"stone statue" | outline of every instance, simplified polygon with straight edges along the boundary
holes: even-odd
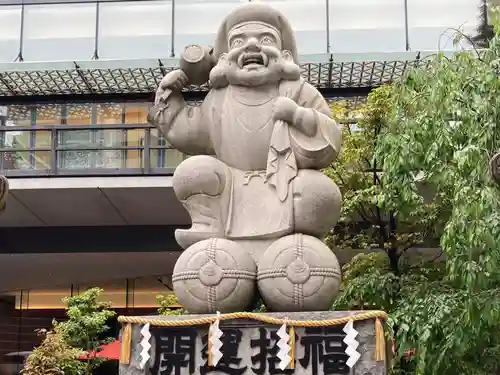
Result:
[[[301,77],[294,34],[289,23],[281,13],[265,4],[252,2],[241,6],[228,15],[219,28],[213,49],[189,45],[181,59],[181,69],[168,73],[160,82],[150,121],[160,129],[170,144],[185,154],[192,155],[178,166],[173,177],[173,187],[176,195],[190,214],[192,221],[190,230],[176,230],[176,240],[184,250],[194,245],[198,251],[206,254],[191,264],[186,251],[180,258],[174,272],[174,287],[179,299],[191,313],[214,312],[224,305],[222,296],[240,293],[237,281],[242,278],[256,280],[266,305],[277,311],[318,310],[328,308],[339,287],[340,271],[335,255],[319,240],[339,219],[341,204],[341,195],[337,185],[320,171],[334,161],[341,147],[341,134],[322,95]],[[212,88],[200,107],[187,106],[180,92],[188,83],[203,82],[203,76],[210,81]],[[229,310],[248,308],[252,301],[246,297],[244,301],[231,302]],[[218,283],[225,278],[234,278],[233,289],[223,291]],[[257,267],[254,272],[242,252],[250,254]],[[219,260],[217,253],[230,246]],[[266,256],[267,249],[272,247],[274,256]],[[233,265],[231,269],[224,268],[221,263]],[[224,257],[232,253],[231,262]],[[196,257],[192,250],[189,257]]]

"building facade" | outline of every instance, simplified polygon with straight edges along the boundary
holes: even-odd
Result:
[[[177,67],[177,58],[185,45],[191,43],[210,44],[223,17],[244,0],[0,0],[0,172],[9,177],[11,190],[6,211],[0,218],[0,354],[30,349],[33,345],[33,329],[50,323],[50,318],[61,315],[62,297],[75,294],[91,286],[103,287],[106,297],[120,311],[137,314],[153,312],[157,308],[156,295],[171,292],[170,275],[180,250],[173,237],[174,228],[190,225],[189,216],[176,200],[171,187],[171,176],[176,167],[186,156],[171,148],[159,133],[145,121],[157,85],[164,74]],[[473,34],[476,26],[477,5],[474,0],[276,0],[267,2],[279,9],[289,18],[296,32],[303,76],[330,100],[346,100],[354,106],[358,105],[372,88],[396,79],[411,65],[426,64],[426,57],[439,49],[449,53],[465,45],[453,46],[453,29],[462,27],[465,34]],[[207,86],[187,88],[184,96],[195,105],[203,99]]]

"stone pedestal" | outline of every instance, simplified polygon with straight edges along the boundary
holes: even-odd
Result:
[[[339,374],[360,375],[386,375],[388,358],[376,361],[376,326],[375,318],[363,320],[354,321],[354,328],[358,333],[356,340],[360,343],[356,350],[362,355],[351,369],[345,362],[350,358],[345,352],[347,346],[343,341],[346,336],[343,330],[345,324],[333,326],[309,327],[295,327],[295,342],[293,354],[294,368],[279,369],[277,330],[281,327],[251,319],[220,320],[220,328],[223,332],[221,339],[223,344],[221,350],[223,356],[216,367],[208,367],[207,359],[209,324],[184,327],[168,327],[150,326],[151,340],[150,358],[143,369],[140,368],[142,346],[140,345],[142,324],[132,324],[131,354],[129,363],[120,365],[120,375],[203,375],[207,374],[250,375],[284,374],[289,375],[335,375]],[[271,313],[263,315],[284,319],[306,321],[322,321],[367,313],[363,312],[319,312]],[[166,317],[144,317],[149,319],[176,320],[195,319],[212,315],[186,315]]]

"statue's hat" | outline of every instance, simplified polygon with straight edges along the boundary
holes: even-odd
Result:
[[[218,59],[221,54],[228,52],[228,34],[232,28],[242,23],[254,21],[267,24],[275,28],[280,32],[282,41],[282,49],[287,50],[291,53],[294,59],[295,63],[298,63],[298,58],[295,38],[294,33],[288,21],[283,14],[274,8],[266,4],[258,2],[251,2],[237,8],[226,17],[219,28],[214,45],[214,56]]]

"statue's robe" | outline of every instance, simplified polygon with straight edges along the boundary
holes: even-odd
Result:
[[[225,238],[274,238],[293,232],[293,180],[300,176],[300,169],[321,169],[327,167],[335,158],[340,148],[340,131],[331,117],[330,110],[324,98],[313,86],[301,79],[296,81],[283,81],[277,86],[274,94],[261,95],[254,93],[252,87],[246,88],[244,95],[230,85],[224,88],[211,90],[200,107],[185,107],[180,97],[169,102],[169,109],[160,117],[160,124],[170,144],[182,152],[192,155],[196,154],[213,155],[230,169],[230,182],[226,189],[228,206],[225,218],[221,218],[225,226]],[[272,121],[273,104],[277,96],[286,96],[293,99],[299,106],[313,109],[316,126],[315,135],[308,136],[292,125]]]

